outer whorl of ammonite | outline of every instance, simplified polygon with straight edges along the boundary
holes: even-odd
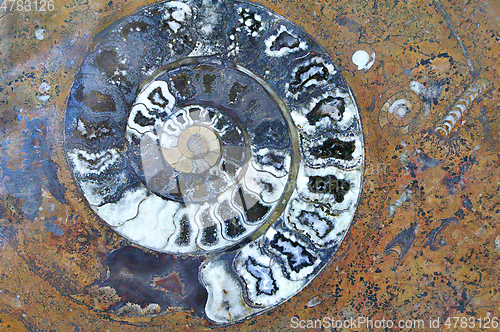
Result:
[[[354,214],[360,192],[364,158],[361,125],[358,112],[349,88],[324,50],[309,36],[287,20],[258,5],[234,1],[186,1],[156,3],[118,22],[107,30],[82,64],[70,93],[65,125],[67,157],[83,195],[94,213],[114,231],[139,247],[171,255],[193,255],[204,259],[198,279],[208,293],[205,308],[206,317],[214,324],[227,324],[260,313],[288,299],[308,284],[330,260],[344,237]]]

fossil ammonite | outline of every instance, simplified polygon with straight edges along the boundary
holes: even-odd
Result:
[[[65,126],[66,155],[82,193],[91,209],[112,230],[143,250],[176,256],[195,256],[203,259],[197,278],[207,291],[205,315],[214,324],[227,324],[260,313],[287,300],[308,284],[330,260],[347,232],[359,199],[364,158],[361,126],[358,112],[349,87],[327,54],[312,38],[286,19],[258,5],[235,1],[186,1],[157,2],[117,22],[106,30],[79,69],[68,99]]]

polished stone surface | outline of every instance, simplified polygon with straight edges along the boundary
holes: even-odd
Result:
[[[358,103],[363,127],[366,161],[363,190],[353,225],[333,261],[297,296],[264,314],[221,330],[290,330],[297,324],[319,319],[335,320],[360,319],[423,320],[427,329],[430,319],[440,319],[441,328],[450,317],[476,317],[476,331],[479,318],[500,317],[499,299],[500,238],[498,197],[499,181],[500,6],[497,2],[467,1],[313,1],[269,0],[259,2],[299,25],[321,44],[340,68]],[[98,221],[79,192],[65,158],[62,138],[66,100],[77,70],[99,33],[118,19],[138,9],[145,1],[54,2],[53,12],[0,12],[0,320],[0,327],[14,331],[100,331],[209,330],[206,320],[197,316],[201,310],[198,299],[206,291],[189,282],[201,261],[196,258],[181,262],[126,246],[122,239]],[[351,56],[361,49],[369,55],[361,70]],[[170,294],[162,304],[150,304],[155,291]],[[135,289],[137,275],[153,282]],[[115,311],[109,310],[122,301],[137,301]],[[171,307],[167,314],[156,316],[159,305]],[[182,304],[191,304],[192,309],[177,309]]]

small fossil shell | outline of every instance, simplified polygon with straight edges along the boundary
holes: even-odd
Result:
[[[423,105],[417,94],[410,90],[405,90],[396,93],[389,97],[382,106],[379,113],[379,124],[382,129],[388,126],[393,128],[402,134],[406,134],[414,130],[418,125],[419,115],[422,111]]]
[[[435,129],[436,132],[445,137],[449,135],[460,123],[462,117],[470,108],[477,97],[482,94],[489,84],[485,79],[479,79],[475,82],[467,89],[448,113],[438,124]]]

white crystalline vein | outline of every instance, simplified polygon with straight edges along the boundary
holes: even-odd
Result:
[[[133,191],[129,191],[124,193],[121,198],[117,202],[113,203],[109,203],[102,206],[97,206],[93,207],[94,211],[112,227],[120,225],[136,216],[138,212],[139,204],[144,201],[147,196],[147,191],[144,187],[140,187],[142,188]]]

